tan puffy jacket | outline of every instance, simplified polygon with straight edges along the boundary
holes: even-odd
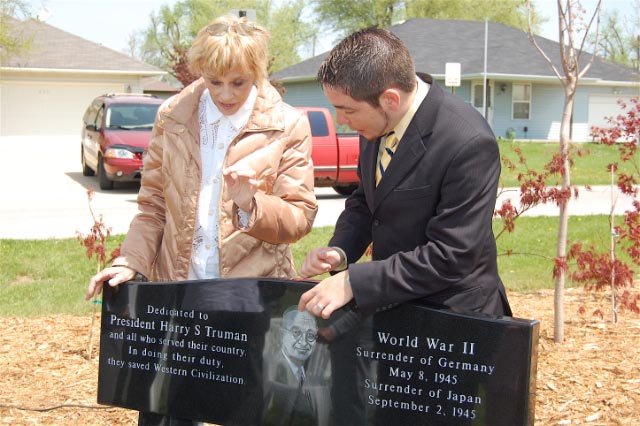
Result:
[[[246,126],[231,143],[224,161],[224,167],[243,162],[256,171],[259,187],[255,197],[255,208],[248,227],[241,229],[238,223],[238,208],[230,198],[223,180],[219,210],[219,261],[221,277],[265,277],[290,278],[296,275],[289,244],[298,240],[310,232],[318,208],[313,188],[313,167],[311,159],[311,134],[308,121],[301,113],[283,102],[279,94],[267,81],[258,87],[256,103]],[[200,78],[163,105],[158,114],[144,166],[144,171],[138,198],[139,212],[133,221],[121,249],[121,256],[112,263],[128,266],[155,281],[178,281],[187,279],[190,263],[201,179],[201,161],[199,140],[198,103],[205,86]]]

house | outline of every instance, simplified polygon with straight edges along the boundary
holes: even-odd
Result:
[[[412,18],[390,28],[408,47],[414,59],[417,71],[431,74],[444,87],[446,63],[460,63],[460,87],[447,88],[485,114],[486,105],[486,117],[497,137],[531,140],[558,141],[564,101],[562,85],[549,65],[532,44],[526,32],[498,23]],[[605,126],[605,117],[620,115],[619,99],[627,100],[640,95],[640,75],[637,70],[596,58],[589,71],[579,82],[573,116],[572,135],[573,141],[590,141],[589,130],[592,126]],[[286,90],[284,100],[295,106],[323,106],[330,107],[315,79],[317,71],[328,52],[304,61],[273,74],[270,78],[283,84]],[[559,43],[537,36],[537,42],[560,71]],[[584,52],[579,63],[586,64],[591,56]],[[485,70],[485,26],[486,30],[486,75]],[[483,100],[486,76],[486,104]]]
[[[162,80],[158,78],[153,77],[151,78],[147,78],[142,80],[143,93],[153,95],[160,98],[166,99],[180,92],[182,86],[177,87]]]
[[[32,39],[31,48],[18,57],[10,58],[0,65],[0,136],[29,135],[79,135],[84,111],[95,97],[104,93],[143,92],[144,79],[166,75],[165,71],[100,45],[81,38],[37,20],[29,20],[22,22],[15,21],[14,25],[28,38]],[[105,29],[96,28],[97,32]]]

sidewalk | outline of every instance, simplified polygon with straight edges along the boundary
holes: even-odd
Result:
[[[634,198],[621,193],[617,187],[605,186],[593,186],[588,189],[583,186],[576,186],[578,193],[578,197],[570,199],[569,206],[569,215],[577,216],[588,215],[609,215],[613,209],[614,214],[618,215],[622,215],[627,211],[633,209],[633,204]],[[548,204],[539,205],[526,212],[523,216],[557,216],[559,213],[559,207],[553,203],[546,203]],[[504,200],[511,199],[511,203],[518,208],[519,204],[518,199],[520,195],[518,188],[507,188],[502,192],[497,199],[496,208],[499,208]]]

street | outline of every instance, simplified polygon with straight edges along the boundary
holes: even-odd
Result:
[[[79,136],[53,137],[0,137],[0,179],[2,186],[0,209],[0,239],[26,239],[71,238],[76,236],[78,231],[84,234],[89,233],[93,224],[87,196],[87,188],[94,188],[94,197],[91,204],[97,220],[102,215],[104,223],[115,234],[127,233],[132,218],[137,212],[136,198],[139,186],[135,183],[116,183],[115,190],[105,191],[99,189],[97,177],[86,177],[82,175],[80,161],[80,145]],[[314,226],[332,226],[343,208],[345,199],[330,188],[318,188],[316,192],[320,205]]]
[[[132,218],[137,212],[136,197],[139,184],[116,184],[115,190],[105,191],[98,189],[97,177],[85,177],[81,173],[79,136],[39,136],[25,137],[0,137],[0,180],[2,184],[2,201],[0,205],[0,239],[26,239],[73,238],[78,232],[88,234],[93,224],[87,196],[87,188],[93,188],[95,192],[91,205],[97,220],[101,214],[106,226],[112,229],[113,234],[126,233]],[[609,214],[611,203],[611,190],[609,186],[600,186],[589,191],[579,187],[580,198],[571,200],[568,211],[573,215]],[[345,197],[339,195],[330,188],[316,188],[319,209],[314,226],[333,226],[344,205]],[[618,193],[614,187],[616,198],[615,213],[622,214],[631,207],[633,199]],[[559,214],[557,207],[551,204],[539,206],[527,212],[528,216],[544,215],[551,216]],[[518,195],[517,189],[502,192],[497,201],[499,206],[504,198],[510,198],[515,206]]]

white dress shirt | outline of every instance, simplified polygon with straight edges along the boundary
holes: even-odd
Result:
[[[222,170],[228,147],[246,124],[251,114],[257,95],[257,89],[253,87],[249,96],[237,112],[232,115],[226,116],[220,112],[213,102],[208,89],[202,93],[198,109],[200,129],[200,148],[202,168],[202,177],[193,244],[192,257],[188,276],[189,280],[218,278],[220,274],[219,269],[219,233],[218,226],[220,201],[223,177]],[[241,223],[247,225],[250,213],[240,211]]]

